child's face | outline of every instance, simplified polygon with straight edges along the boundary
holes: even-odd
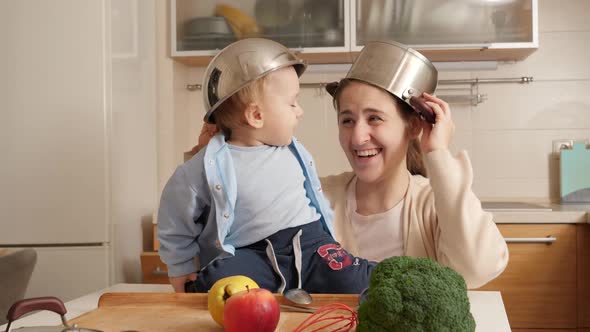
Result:
[[[358,82],[352,82],[342,90],[339,100],[338,121],[340,143],[352,167],[359,179],[364,182],[374,182],[382,180],[393,174],[401,168],[407,169],[405,159],[409,142],[409,136],[407,132],[407,126],[401,116],[397,106],[392,96],[382,89],[366,84]]]
[[[264,144],[277,146],[281,146],[290,144],[294,131],[303,112],[297,101],[299,90],[299,80],[296,72],[293,67],[286,67],[269,74],[264,83],[263,91],[259,105],[262,110],[264,118],[264,124],[261,130],[261,140]]]

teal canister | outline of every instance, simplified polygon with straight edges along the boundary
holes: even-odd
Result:
[[[572,149],[562,149],[560,152],[560,181],[561,201],[564,203],[590,203],[590,149],[585,142],[574,142]]]

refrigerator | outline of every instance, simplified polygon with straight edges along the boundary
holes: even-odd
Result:
[[[30,247],[37,250],[37,262],[25,297],[53,295],[65,301],[110,286],[112,266],[110,206],[111,195],[110,156],[111,119],[110,112],[109,63],[110,59],[108,41],[105,37],[108,23],[105,1],[84,0],[64,0],[48,1],[21,0],[0,2],[0,114],[0,249]]]

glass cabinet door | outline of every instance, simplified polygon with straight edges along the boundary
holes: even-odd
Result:
[[[333,52],[349,50],[349,7],[351,3],[347,0],[210,0],[171,0],[172,55],[203,55],[212,54],[236,40],[251,37],[268,38],[279,42],[290,48],[306,51],[307,48],[314,48],[314,52]]]
[[[368,41],[382,39],[391,39],[414,47],[421,46],[427,48],[433,45],[452,45],[456,47],[475,45],[483,46],[495,43],[531,43],[535,37],[533,19],[536,19],[536,0],[449,0],[445,1],[437,0],[355,0],[353,6],[353,17],[355,17],[353,28],[353,50],[358,50]]]

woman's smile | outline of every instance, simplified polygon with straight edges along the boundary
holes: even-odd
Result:
[[[373,148],[371,149],[355,150],[357,157],[368,158],[372,157],[378,154],[383,150],[379,148]]]

